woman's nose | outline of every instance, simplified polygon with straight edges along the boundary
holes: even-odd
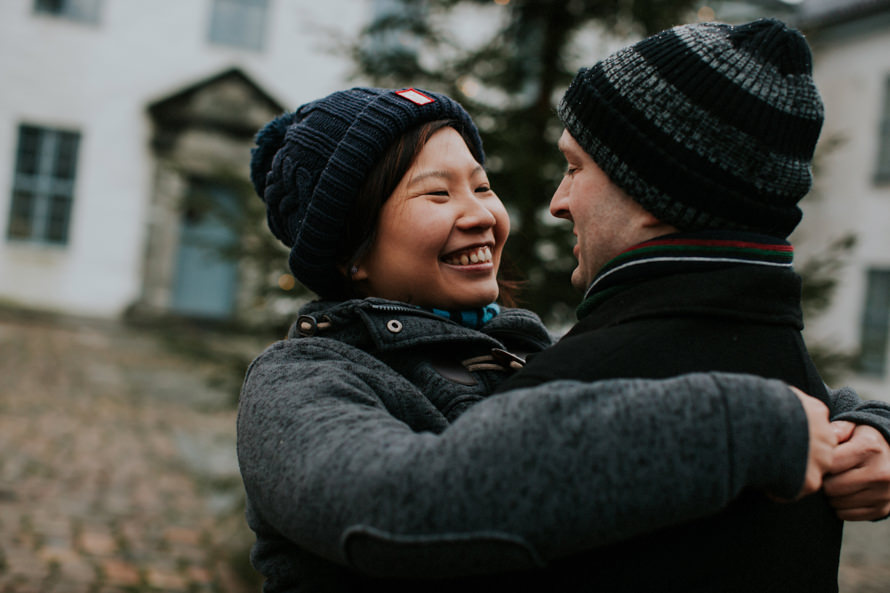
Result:
[[[493,212],[487,206],[484,202],[475,196],[468,196],[465,202],[464,210],[457,223],[463,228],[490,228],[496,224],[496,218]]]

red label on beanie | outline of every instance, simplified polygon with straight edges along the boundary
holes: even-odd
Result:
[[[412,88],[408,88],[400,91],[396,91],[396,94],[420,106],[434,102],[434,99]]]

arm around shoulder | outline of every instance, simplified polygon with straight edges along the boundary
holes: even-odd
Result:
[[[298,545],[329,559],[380,576],[457,576],[484,571],[528,568],[561,556],[613,542],[723,508],[745,486],[760,487],[779,494],[799,488],[806,456],[806,425],[794,396],[781,382],[729,375],[692,375],[666,380],[618,380],[595,383],[560,382],[499,394],[474,406],[453,424],[445,427],[432,406],[417,405],[411,412],[415,425],[428,425],[426,430],[413,429],[392,408],[392,391],[412,389],[407,382],[377,381],[370,362],[329,350],[323,355],[293,350],[317,347],[299,342],[271,348],[251,367],[244,386],[238,424],[239,460],[251,505],[272,528]]]

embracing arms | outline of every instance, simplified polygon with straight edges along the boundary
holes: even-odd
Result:
[[[296,544],[326,558],[374,574],[405,576],[438,576],[528,568],[563,555],[625,539],[647,531],[719,510],[747,486],[786,498],[796,497],[804,480],[809,440],[805,410],[796,396],[781,382],[733,375],[699,374],[664,380],[616,380],[590,384],[562,381],[500,394],[475,405],[450,426],[443,423],[429,403],[409,383],[377,366],[377,359],[300,339],[273,346],[251,366],[243,388],[238,427],[239,461],[251,505],[269,526]]]

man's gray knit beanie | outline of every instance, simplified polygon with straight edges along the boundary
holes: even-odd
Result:
[[[467,113],[457,102],[444,95],[416,89],[395,90],[357,87],[349,90],[339,91],[302,106],[295,112],[279,116],[257,133],[251,160],[251,180],[257,193],[266,204],[268,225],[276,237],[290,248],[289,265],[294,276],[304,285],[323,297],[340,298],[345,280],[338,269],[342,238],[346,220],[367,177],[391,144],[409,129],[426,122],[444,119],[456,120],[475,141],[475,154],[483,155],[482,144],[476,127]]]
[[[824,117],[823,105],[812,77],[811,52],[802,35],[778,20],[764,19],[737,26],[705,23],[675,27],[620,50],[589,69],[580,69],[557,109],[566,129],[611,179],[652,214],[684,231],[714,228],[755,231],[785,238],[802,218],[797,203],[812,187],[811,162]]]

